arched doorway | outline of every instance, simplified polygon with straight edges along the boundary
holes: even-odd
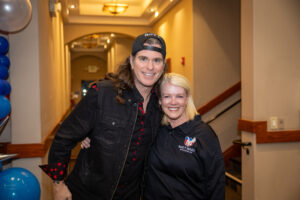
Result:
[[[125,61],[125,60],[130,54],[131,49],[130,48],[133,42],[134,38],[128,35],[118,33],[108,32],[102,33],[94,33],[87,35],[83,36],[72,41],[68,43],[70,55],[71,87],[71,101],[74,105],[80,101],[80,100],[86,93],[90,83],[98,80],[104,77],[106,73],[111,72],[115,72],[119,64]]]

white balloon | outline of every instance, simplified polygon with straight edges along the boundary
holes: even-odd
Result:
[[[30,1],[31,0],[0,0],[0,30],[4,31],[5,32],[15,32],[20,30],[24,28],[29,22],[31,18],[32,12],[32,7]]]

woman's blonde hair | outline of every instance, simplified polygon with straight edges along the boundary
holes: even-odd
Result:
[[[191,87],[189,82],[187,78],[186,78],[182,75],[175,73],[166,73],[163,78],[160,85],[160,100],[161,98],[161,94],[162,88],[165,83],[169,83],[170,84],[181,87],[185,90],[188,97],[188,100],[186,108],[186,113],[189,119],[189,120],[193,120],[194,118],[198,113],[193,101],[191,93]],[[165,125],[169,124],[168,123],[167,117],[164,113],[161,124]]]

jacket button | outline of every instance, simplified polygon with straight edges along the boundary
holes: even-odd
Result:
[[[114,127],[116,123],[113,121],[112,124]]]
[[[128,99],[128,102],[131,102],[131,99]]]

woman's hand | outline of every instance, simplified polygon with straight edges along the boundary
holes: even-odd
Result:
[[[54,200],[72,200],[72,195],[70,191],[66,185],[65,185],[64,181],[54,181],[53,184],[53,190]]]
[[[89,148],[90,148],[90,140],[87,136],[81,143],[81,147],[82,149]]]

